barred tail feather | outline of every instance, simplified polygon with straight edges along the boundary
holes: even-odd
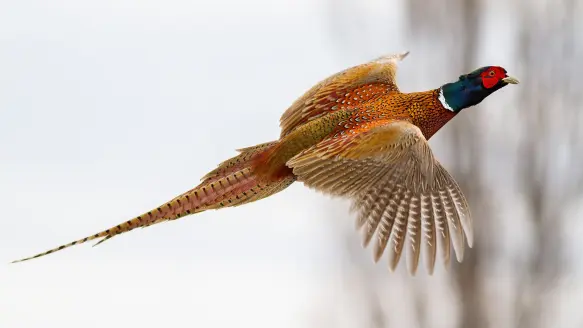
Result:
[[[296,180],[292,174],[284,177],[274,178],[263,178],[256,174],[254,168],[249,165],[233,172],[229,170],[223,171],[228,173],[222,176],[216,176],[193,189],[180,195],[160,206],[139,216],[103,231],[30,257],[14,261],[12,263],[21,262],[51,254],[69,247],[102,238],[95,246],[118,235],[141,227],[145,227],[162,222],[172,220],[211,209],[218,209],[224,207],[238,206],[270,196],[286,188]]]
[[[42,253],[37,254],[33,256],[13,261],[10,263],[15,263],[22,262],[37,258],[42,257],[75,245],[84,243],[88,241],[94,240],[99,238],[108,237],[107,230],[100,233],[74,241],[68,244],[65,244],[55,248]]]
[[[247,166],[260,155],[277,144],[277,141],[273,141],[254,146],[238,149],[237,150],[240,154],[225,161],[219,164],[216,169],[206,174],[202,179],[204,183],[209,183],[227,175],[235,172]]]

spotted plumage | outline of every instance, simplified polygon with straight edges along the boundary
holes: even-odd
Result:
[[[475,105],[492,93],[506,85],[519,83],[516,79],[506,75],[506,70],[496,66],[482,67],[438,88],[422,92],[402,93],[396,85],[397,65],[408,53],[380,57],[370,62],[353,67],[333,75],[314,86],[288,108],[281,117],[281,134],[278,140],[240,149],[240,154],[224,162],[203,177],[199,185],[152,210],[118,225],[98,233],[16,262],[37,258],[90,240],[101,239],[98,244],[125,232],[208,210],[243,205],[269,196],[283,190],[296,181],[326,194],[351,199],[353,211],[357,213],[356,225],[363,233],[363,244],[367,246],[374,241],[373,257],[376,262],[386,254],[391,271],[396,268],[404,251],[407,251],[407,266],[413,275],[416,271],[422,254],[429,273],[433,272],[438,247],[442,249],[444,263],[448,263],[451,256],[451,244],[458,260],[462,261],[466,240],[471,247],[473,236],[469,207],[458,184],[434,156],[427,141],[462,109]]]

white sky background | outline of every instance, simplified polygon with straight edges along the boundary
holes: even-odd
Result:
[[[314,83],[333,72],[379,55],[378,49],[350,63],[335,55],[321,3],[316,1],[115,1],[4,1],[0,6],[0,198],[4,209],[0,225],[0,261],[4,263],[94,233],[136,215],[192,187],[202,175],[235,153],[233,149],[276,139],[279,133],[278,118],[288,105]],[[275,197],[243,207],[211,212],[127,234],[96,247],[82,246],[52,256],[19,265],[0,264],[0,327],[216,327],[301,327],[311,320],[309,310],[331,277],[336,251],[326,248],[330,218],[325,213],[333,202],[297,184]],[[401,51],[388,44],[381,51]]]
[[[336,327],[354,327],[347,314],[355,304],[342,299],[342,258],[329,221],[352,220],[345,213],[349,204],[336,202],[296,184],[274,197],[238,208],[213,211],[125,234],[97,247],[79,246],[41,259],[17,265],[2,264],[102,230],[148,210],[197,184],[200,177],[241,148],[278,138],[278,119],[288,105],[316,82],[330,74],[388,52],[413,50],[411,58],[403,63],[399,83],[403,90],[424,90],[459,75],[459,71],[425,79],[419,65],[432,65],[429,55],[400,39],[398,1],[391,1],[392,11],[383,0],[369,0],[351,9],[380,17],[366,22],[365,33],[346,22],[346,39],[362,47],[352,50],[340,47],[330,28],[330,6],[315,0],[129,1],[17,1],[0,2],[0,203],[3,207],[0,231],[0,327],[201,327],[304,327],[314,323],[314,313],[324,301],[338,305],[330,315],[337,317]],[[386,289],[398,307],[410,292],[401,284],[404,274],[389,274],[382,263],[376,269],[388,278],[374,288]],[[496,96],[501,108],[488,113],[499,118],[511,102],[508,91]],[[509,54],[489,50],[483,57],[507,67]],[[434,303],[453,298],[436,283]],[[483,36],[508,45],[512,42],[493,34]],[[492,283],[502,289],[513,280],[497,280]],[[434,319],[453,314],[439,310]],[[509,16],[490,15],[507,23]],[[444,282],[439,273],[429,282]],[[512,192],[504,189],[498,193],[504,197]],[[360,288],[361,282],[353,281],[351,288]],[[432,143],[439,149],[439,134]],[[501,133],[494,126],[489,134]],[[556,311],[575,311],[564,307]]]

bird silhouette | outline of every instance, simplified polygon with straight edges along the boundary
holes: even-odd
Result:
[[[471,248],[473,242],[472,221],[468,204],[458,184],[434,156],[427,140],[463,109],[476,105],[492,93],[509,84],[517,84],[518,80],[509,76],[504,68],[497,66],[486,66],[460,76],[458,80],[428,91],[408,93],[401,92],[396,83],[397,65],[409,52],[381,57],[330,76],[310,89],[287,109],[280,119],[281,133],[278,140],[238,150],[240,154],[221,163],[218,167],[204,176],[196,187],[151,210],[108,229],[39,254],[13,262],[20,262],[44,256],[87,241],[101,239],[96,245],[125,232],[212,209],[237,206],[260,200],[283,190],[296,181],[325,194],[352,200],[351,210],[357,213],[356,226],[364,233],[363,242],[365,248],[374,238],[375,242],[373,253],[376,262],[387,252],[390,270],[395,270],[406,247],[409,273],[416,274],[421,252],[429,275],[434,270],[438,245],[442,250],[444,265],[450,262],[452,244],[457,260],[462,262],[466,241]]]

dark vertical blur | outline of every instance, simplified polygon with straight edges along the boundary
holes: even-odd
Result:
[[[472,209],[475,231],[474,248],[467,251],[463,263],[454,263],[444,279],[418,277],[412,278],[381,268],[385,276],[379,280],[378,272],[368,266],[371,254],[359,247],[358,235],[349,226],[345,230],[347,263],[362,269],[354,269],[370,294],[370,318],[378,318],[363,323],[362,327],[388,327],[393,318],[409,314],[418,327],[450,326],[434,320],[434,314],[451,305],[457,317],[453,322],[459,327],[581,327],[581,315],[576,311],[557,311],[556,308],[570,301],[569,285],[561,284],[567,278],[582,274],[575,269],[583,260],[582,254],[568,252],[579,240],[568,231],[583,215],[575,209],[583,194],[583,133],[579,127],[583,122],[583,103],[579,92],[583,86],[583,24],[577,18],[583,17],[583,2],[576,0],[528,0],[506,1],[470,0],[404,0],[391,2],[400,13],[402,23],[398,32],[413,51],[407,60],[416,62],[398,73],[401,82],[405,75],[427,78],[426,89],[436,87],[480,66],[497,63],[501,55],[491,59],[483,53],[496,53],[498,39],[510,38],[502,52],[508,56],[504,62],[510,72],[521,80],[521,84],[506,91],[513,96],[500,111],[498,95],[479,106],[479,110],[465,110],[436,136],[447,158],[440,158],[464,190]],[[354,36],[372,32],[366,26],[379,26],[379,15],[365,9],[366,4],[379,1],[327,0],[329,9],[327,17],[341,53],[345,48],[352,55],[360,49],[367,57],[371,48]],[[382,287],[392,280],[404,281],[414,301],[397,302],[398,307],[382,307],[383,299],[393,297],[391,290]],[[405,50],[388,40],[378,37],[384,44],[383,52]],[[438,282],[445,284],[454,299],[444,298],[449,293],[427,288]],[[441,75],[447,80],[436,80]],[[386,29],[395,27],[386,23]]]
[[[522,86],[519,107],[521,122],[524,126],[519,149],[518,172],[517,179],[527,204],[527,214],[532,224],[533,248],[518,289],[518,327],[531,328],[544,326],[542,316],[549,293],[562,275],[569,271],[567,259],[563,257],[562,242],[566,211],[569,205],[581,198],[583,187],[583,154],[580,128],[582,107],[579,91],[583,86],[580,78],[583,66],[581,62],[581,29],[577,30],[576,19],[581,17],[581,11],[577,12],[576,0],[559,0],[547,4],[546,8],[534,8],[529,1],[522,1],[518,39],[518,54],[524,67],[521,74],[526,83]]]
[[[488,236],[491,232],[487,224],[481,224],[486,220],[490,220],[493,214],[487,204],[488,200],[484,192],[484,183],[482,175],[483,163],[485,154],[482,150],[484,146],[480,134],[474,133],[481,126],[476,112],[464,111],[441,132],[447,144],[455,150],[451,154],[449,170],[464,191],[471,207],[475,232],[474,249],[467,254],[462,266],[455,262],[459,294],[460,316],[460,327],[486,328],[489,324],[482,305],[482,289],[480,268],[483,257],[478,254],[488,247]],[[444,46],[434,50],[449,54],[457,54],[457,60],[452,60],[446,68],[453,72],[468,72],[475,69],[476,54],[480,45],[479,34],[481,26],[481,0],[446,0],[432,3],[435,9],[425,0],[411,0],[407,2],[408,21],[405,32],[414,40],[437,39],[449,38]]]

